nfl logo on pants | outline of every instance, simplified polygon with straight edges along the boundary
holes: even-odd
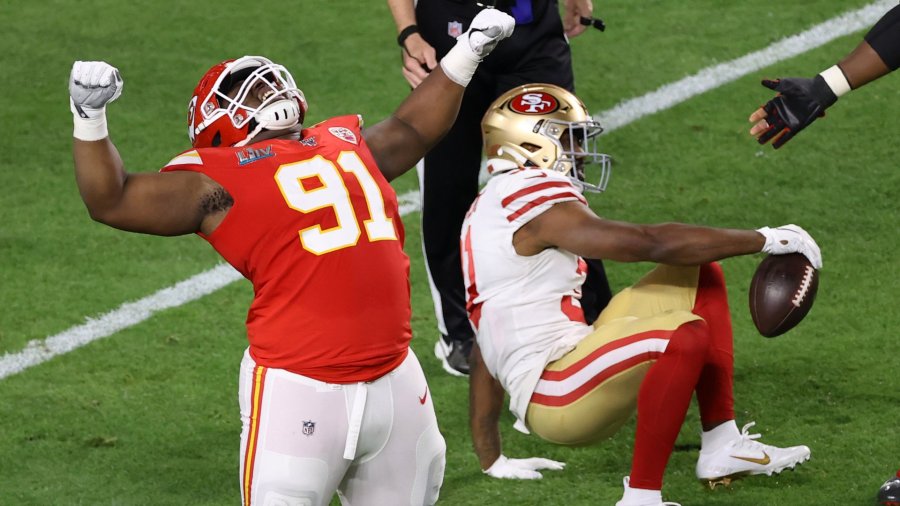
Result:
[[[311,421],[302,421],[302,432],[305,436],[309,436],[313,435],[315,428],[315,422]]]

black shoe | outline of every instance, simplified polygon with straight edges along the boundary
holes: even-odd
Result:
[[[877,504],[880,506],[900,506],[900,471],[898,471],[896,476],[889,479],[880,487],[877,496]]]
[[[472,346],[472,341],[463,342],[451,340],[446,336],[442,335],[437,341],[434,348],[435,355],[442,363],[443,369],[448,373],[454,376],[464,377],[469,375],[470,370],[468,360]]]

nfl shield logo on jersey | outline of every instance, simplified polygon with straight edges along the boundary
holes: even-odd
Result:
[[[313,435],[315,428],[315,422],[311,421],[302,421],[302,432],[305,436],[309,436]]]
[[[449,21],[448,24],[448,35],[454,38],[459,37],[463,32],[463,26],[461,22],[455,21]]]

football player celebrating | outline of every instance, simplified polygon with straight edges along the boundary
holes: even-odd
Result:
[[[713,485],[747,474],[773,474],[809,459],[810,451],[806,446],[779,448],[757,442],[758,436],[736,426],[733,404],[733,342],[725,282],[716,260],[760,252],[775,254],[802,252],[816,268],[822,267],[819,247],[803,229],[793,225],[755,230],[720,229],[676,223],[645,225],[602,219],[590,210],[581,191],[603,191],[609,174],[609,158],[596,150],[596,136],[602,131],[576,96],[556,86],[536,84],[515,88],[494,102],[481,122],[491,178],[469,211],[460,239],[470,319],[477,336],[470,379],[470,421],[475,451],[486,474],[499,478],[540,479],[539,469],[561,469],[563,464],[545,459],[510,459],[502,454],[498,423],[505,390],[518,427],[559,445],[581,445],[609,437],[621,427],[637,407],[637,430],[632,466],[619,506],[662,505],[661,490],[663,473],[693,394],[697,394],[703,430],[696,477]],[[586,324],[579,304],[580,286],[584,279],[584,257],[630,262],[648,261],[660,264],[635,284],[616,295],[592,327]],[[599,166],[601,176],[598,184],[585,183],[582,170],[589,162]]]
[[[194,148],[175,157],[158,173],[128,173],[106,130],[105,105],[119,96],[123,83],[117,69],[103,62],[75,62],[69,84],[74,121],[74,157],[77,186],[93,219],[118,229],[160,235],[199,234],[254,285],[254,297],[247,319],[248,350],[241,362],[239,396],[242,422],[240,483],[243,505],[328,505],[336,491],[352,505],[434,504],[443,479],[445,447],[422,370],[410,347],[409,261],[402,248],[404,234],[395,194],[388,182],[412,167],[454,122],[464,89],[482,58],[513,31],[513,18],[493,9],[480,14],[439,66],[387,119],[363,130],[360,116],[335,117],[306,129],[301,127],[308,104],[287,69],[263,57],[249,56],[216,64],[202,77],[189,104],[189,135]]]
[[[776,96],[752,113],[748,121],[753,124],[749,133],[757,138],[759,145],[771,141],[774,148],[778,149],[819,117],[843,95],[900,68],[900,6],[896,6],[879,19],[853,51],[836,64],[812,78],[787,78],[761,81],[763,86],[778,92]]]

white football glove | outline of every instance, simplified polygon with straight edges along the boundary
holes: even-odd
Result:
[[[561,470],[565,468],[565,463],[543,458],[510,459],[502,455],[487,469],[482,472],[494,478],[507,479],[521,479],[526,480],[541,479],[542,475],[538,470],[546,469],[549,470]]]
[[[121,94],[123,86],[123,81],[118,69],[105,62],[92,62],[76,61],[73,65],[70,76],[69,87],[72,108],[74,113],[85,119],[97,117],[109,102],[116,100]]]
[[[74,119],[74,127],[73,136],[78,139],[86,141],[94,141],[102,139],[108,136],[108,132],[105,111],[106,104],[115,100],[122,94],[123,82],[119,70],[105,62],[92,62],[76,61],[71,70],[69,82],[70,106]]]
[[[484,9],[478,13],[472,21],[468,30],[458,38],[466,41],[473,52],[480,58],[486,57],[496,46],[502,40],[509,37],[513,33],[515,22],[513,17],[497,9]]]
[[[457,38],[456,44],[440,62],[445,74],[453,81],[463,86],[467,85],[473,76],[478,64],[493,50],[500,41],[508,37],[513,33],[515,22],[513,17],[497,9],[484,9],[478,13],[472,21],[468,30]]]
[[[765,237],[766,241],[761,251],[773,255],[778,255],[798,252],[805,255],[815,269],[822,269],[822,255],[819,247],[813,238],[802,228],[796,225],[791,224],[772,229],[767,226],[756,230]]]

